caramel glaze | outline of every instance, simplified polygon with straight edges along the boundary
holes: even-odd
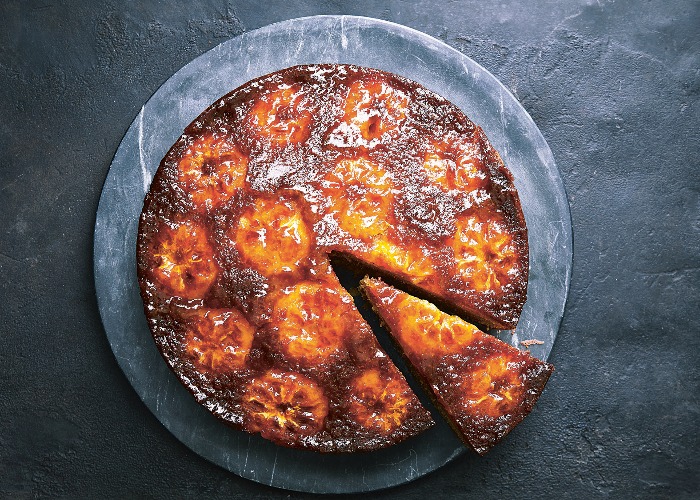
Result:
[[[336,251],[383,271],[451,304],[485,324],[502,328],[514,327],[526,298],[528,262],[527,231],[511,176],[481,131],[451,103],[411,81],[382,71],[339,64],[291,67],[249,82],[216,101],[191,123],[162,160],[145,201],[139,224],[137,267],[145,311],[157,345],[168,363],[201,404],[228,423],[283,445],[323,451],[354,451],[384,447],[419,433],[433,422],[381,348],[334,275],[327,256]]]
[[[553,370],[553,366],[499,340],[458,317],[446,314],[430,303],[398,290],[376,279],[364,278],[361,288],[418,377],[434,398],[435,402],[462,440],[479,454],[485,454],[530,413]]]

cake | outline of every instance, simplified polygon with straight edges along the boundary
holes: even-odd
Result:
[[[464,443],[482,456],[506,435],[529,414],[540,395],[553,369],[550,365],[480,330],[475,326],[458,317],[446,314],[428,301],[419,299],[385,284],[381,280],[366,278],[362,281],[362,290],[419,379],[432,394],[435,402]]]
[[[410,80],[379,70],[346,65],[295,66],[250,81],[215,102],[188,126],[163,158],[146,197],[139,224],[137,266],[144,309],[157,346],[174,373],[202,405],[229,424],[282,445],[324,452],[348,452],[379,449],[415,435],[432,425],[432,419],[383,350],[334,273],[331,256],[340,257],[489,327],[515,328],[526,297],[528,264],[527,230],[512,177],[480,128],[447,100]]]

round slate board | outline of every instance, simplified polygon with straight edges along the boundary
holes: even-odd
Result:
[[[264,439],[231,429],[198,404],[170,370],[156,349],[145,319],[137,280],[135,258],[138,219],[146,192],[162,157],[190,122],[218,98],[251,79],[293,65],[319,63],[346,63],[378,68],[412,79],[452,101],[483,129],[515,177],[529,231],[530,253],[529,296],[516,332],[494,332],[513,345],[530,338],[545,342],[530,349],[534,356],[546,359],[553,345],[563,313],[568,289],[572,258],[572,237],[569,210],[563,185],[548,145],[529,115],[503,85],[477,63],[438,40],[404,26],[368,18],[344,16],[319,16],[286,21],[246,33],[209,50],[176,73],[150,98],[131,125],[117,151],[104,186],[97,214],[94,249],[96,290],[103,323],[117,361],[144,403],[177,438],[203,457],[243,477],[273,486],[298,491],[344,493],[375,490],[404,483],[426,474],[467,451],[435,410],[436,426],[421,435],[382,451],[349,455],[325,455],[279,447]]]

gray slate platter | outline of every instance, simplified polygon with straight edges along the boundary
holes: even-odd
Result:
[[[346,63],[378,68],[412,79],[452,101],[483,129],[515,177],[529,231],[530,251],[530,278],[527,302],[516,332],[496,332],[500,338],[515,345],[526,339],[541,339],[545,344],[530,347],[532,354],[545,360],[552,348],[564,310],[572,262],[572,238],[569,209],[563,185],[548,145],[529,115],[503,85],[474,61],[434,38],[403,26],[368,18],[344,16],[321,16],[289,20],[246,33],[207,51],[177,72],[152,96],[130,126],[114,158],[102,192],[96,219],[94,255],[96,290],[103,323],[115,357],[139,396],[166,428],[196,453],[243,477],[280,488],[308,492],[345,493],[376,490],[408,482],[429,473],[466,451],[444,421],[417,437],[388,449],[355,455],[323,455],[279,447],[263,439],[230,429],[199,405],[169,369],[154,345],[145,319],[137,281],[135,259],[137,224],[145,194],[162,157],[190,122],[218,98],[251,79],[293,65],[319,63]]]

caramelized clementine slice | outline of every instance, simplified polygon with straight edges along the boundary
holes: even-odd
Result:
[[[367,429],[387,435],[402,424],[407,413],[411,395],[409,387],[396,377],[388,375],[383,376],[378,369],[369,369],[362,373],[352,381],[350,385],[351,389],[349,411],[355,421]]]
[[[281,146],[291,143],[297,143],[306,140],[310,134],[309,126],[312,116],[312,110],[307,108],[304,101],[304,95],[299,85],[283,85],[278,88],[264,95],[254,103],[248,115],[248,121],[256,132],[273,143]]]
[[[388,238],[386,235],[379,235],[375,240],[364,259],[393,273],[397,273],[415,283],[421,283],[435,275],[435,269],[431,258],[418,246],[410,247],[399,246]]]
[[[462,402],[465,407],[473,414],[481,416],[489,416],[495,418],[508,413],[518,406],[522,402],[523,382],[520,378],[521,372],[516,369],[509,369],[509,361],[505,355],[495,356],[485,359],[478,368],[464,375],[460,382],[464,396]],[[514,367],[518,364],[514,361]]]
[[[225,138],[216,138],[212,135],[207,135],[197,139],[185,152],[178,164],[178,179],[185,189],[193,203],[198,207],[204,207],[208,209],[219,206],[229,200],[237,190],[244,186],[248,160],[240,151]]]
[[[245,363],[247,356],[252,344],[255,330],[246,319],[241,312],[235,309],[204,309],[195,311],[190,318],[185,340],[186,352],[196,365],[201,369],[208,371],[223,372],[242,367]]]
[[[432,304],[426,301],[415,302],[397,295],[397,299],[393,301],[394,307],[401,311],[401,315],[397,316],[398,324],[395,334],[404,348],[416,356],[426,355],[431,356],[452,354],[459,352],[474,339],[475,334],[479,331],[477,327],[465,322],[454,316],[443,314]]]
[[[242,398],[242,403],[246,416],[244,426],[248,432],[260,432],[262,437],[276,441],[296,441],[300,435],[312,435],[323,428],[328,411],[328,399],[319,386],[312,380],[297,373],[272,370],[258,377],[254,378],[246,388]]]
[[[481,149],[477,143],[460,139],[448,139],[442,142],[433,142],[425,154],[423,165],[425,173],[430,181],[445,190],[459,190],[465,192],[476,190],[485,186],[486,173],[481,155]]]
[[[309,255],[313,241],[313,233],[302,217],[302,208],[295,200],[277,196],[271,197],[262,196],[255,199],[253,204],[243,211],[237,223],[233,237],[244,261],[265,276],[294,271],[298,266],[300,261]]]
[[[277,327],[278,340],[282,349],[295,360],[312,364],[328,361],[329,357],[341,349],[346,328],[345,317],[351,310],[350,306],[352,299],[344,290],[310,282],[303,282],[283,290],[274,305],[271,322]]]
[[[340,160],[326,175],[322,181],[323,190],[327,194],[330,205],[328,211],[334,213],[340,227],[356,238],[369,239],[387,230],[389,226],[388,216],[391,206],[393,197],[392,190],[392,182],[387,171],[380,165],[365,158]]]
[[[456,225],[456,232],[452,245],[454,252],[457,268],[463,279],[471,285],[476,291],[497,290],[509,281],[509,274],[516,263],[516,252],[512,241],[512,237],[502,223],[494,217],[482,219],[476,216],[469,216],[458,219]]]
[[[409,100],[407,95],[403,92],[390,86],[387,82],[379,80],[358,80],[351,84],[345,104],[345,121],[351,125],[358,128],[363,139],[369,141],[380,138],[383,134],[392,130],[399,126],[406,117],[407,108]]]
[[[205,228],[192,221],[184,221],[172,227],[163,223],[155,237],[153,253],[155,260],[156,266],[153,272],[155,279],[163,285],[171,294],[188,299],[202,298],[216,279],[218,274],[218,267],[213,258],[213,250],[208,238],[208,233]]]

